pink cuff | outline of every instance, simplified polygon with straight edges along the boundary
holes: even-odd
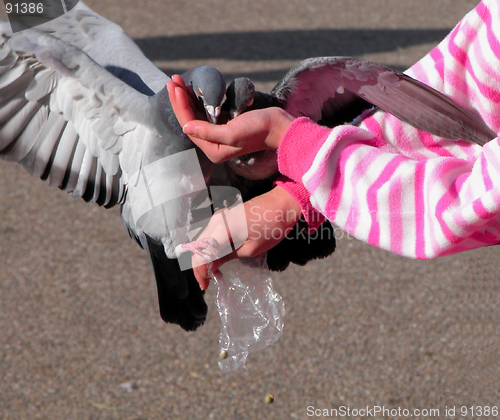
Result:
[[[297,182],[302,184],[302,177],[310,168],[316,155],[330,133],[331,129],[316,124],[306,117],[301,117],[294,120],[288,128],[282,138],[277,153],[278,159],[278,168],[280,173]]]
[[[310,201],[310,195],[304,186],[284,176],[281,176],[273,183],[285,189],[295,200],[300,206],[303,218],[307,224],[308,232],[312,233],[325,221],[325,217],[313,207]]]

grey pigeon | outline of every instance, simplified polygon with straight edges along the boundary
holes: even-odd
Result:
[[[206,112],[207,120],[214,124],[216,124],[221,111],[221,106],[225,96],[226,84],[224,76],[217,70],[209,66],[198,66],[184,73],[182,76],[188,87],[190,87],[194,95],[203,106]]]
[[[191,270],[180,271],[176,250],[179,245],[190,241],[189,230],[198,206],[196,192],[182,196],[183,188],[192,188],[195,178],[199,184],[209,183],[215,167],[183,133],[172,110],[165,84],[169,78],[152,64],[120,27],[97,14],[81,2],[64,16],[43,25],[13,35],[7,22],[0,22],[0,157],[20,163],[28,173],[72,195],[108,208],[120,204],[123,223],[129,233],[148,252],[156,277],[161,317],[168,322],[176,323],[186,330],[194,330],[204,322],[208,310],[202,294]],[[210,118],[215,121],[227,86],[221,73],[202,65],[183,75],[187,85],[191,86]],[[195,158],[183,167],[175,158],[172,164],[178,168],[160,167],[154,170],[165,174],[160,192],[138,186],[146,183],[145,174],[154,164],[185,151]],[[148,198],[152,203],[162,199],[161,193],[169,193],[171,199],[163,204],[162,210],[177,229],[166,229],[154,211],[144,211],[144,190],[153,195]]]

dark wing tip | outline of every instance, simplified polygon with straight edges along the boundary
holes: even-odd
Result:
[[[366,84],[362,81],[356,81],[356,92],[366,100],[414,127],[440,137],[452,140],[465,140],[476,144],[483,145],[497,136],[482,120],[439,91],[405,74],[380,66],[380,72],[377,83]]]
[[[204,293],[200,288],[192,270],[181,271],[177,260],[168,258],[165,254],[163,245],[158,243],[146,235],[151,260],[153,267],[157,285],[160,314],[161,318],[166,322],[180,325],[185,331],[194,331],[204,323],[206,319],[208,308],[204,299]]]
[[[302,223],[298,222],[285,238],[276,246],[267,252],[267,262],[268,266],[271,271],[283,271],[292,263],[302,266],[315,259],[320,259],[328,257],[334,252],[336,247],[335,232],[334,228],[329,221],[325,221],[321,225],[314,233],[308,234],[303,228]]]

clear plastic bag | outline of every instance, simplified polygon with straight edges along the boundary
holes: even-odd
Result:
[[[234,371],[244,367],[248,354],[262,349],[276,342],[282,336],[284,323],[283,319],[285,312],[284,303],[280,295],[273,290],[270,272],[267,266],[265,255],[252,259],[234,260],[223,265],[220,270],[224,276],[213,277],[216,288],[215,300],[222,324],[221,334],[219,339],[220,349],[220,358],[219,363],[220,369],[224,372]]]

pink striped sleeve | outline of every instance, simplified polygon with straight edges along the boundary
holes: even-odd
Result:
[[[311,204],[337,225],[356,237],[376,246],[413,258],[431,258],[479,247],[500,243],[500,139],[493,140],[482,148],[468,143],[443,140],[409,127],[392,116],[379,111],[364,119],[359,126],[337,126],[326,135],[324,129],[301,119],[295,121],[285,135],[278,151],[279,170],[289,177],[302,183],[311,194]],[[485,0],[469,13],[441,44],[408,71],[411,75],[440,90],[480,117],[495,131],[500,131],[500,16],[498,4],[495,0]],[[314,143],[305,148],[303,143],[314,137]]]

